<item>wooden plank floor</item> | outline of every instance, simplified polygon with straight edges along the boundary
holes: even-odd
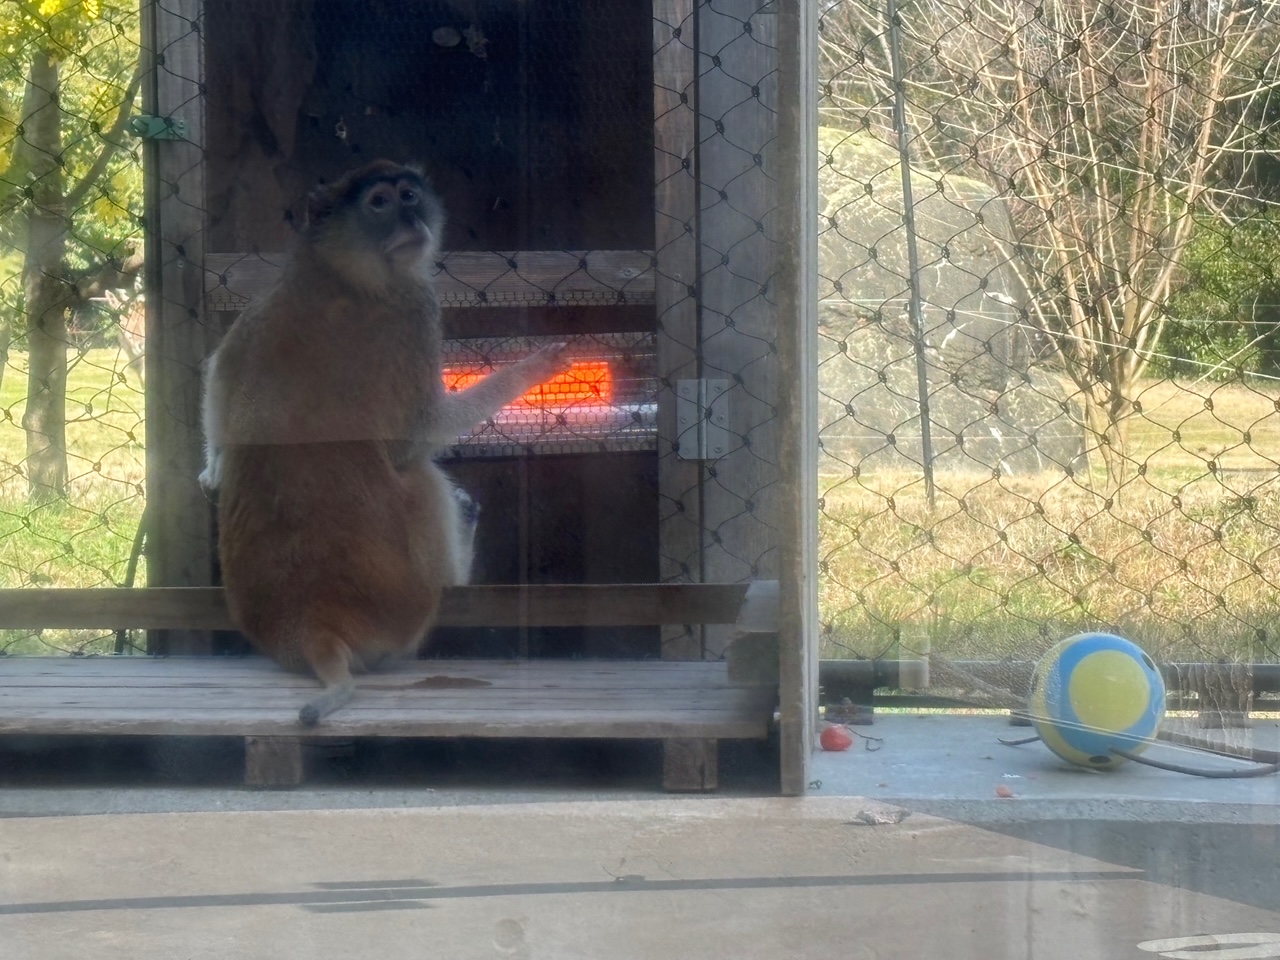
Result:
[[[561,737],[570,738],[764,738],[776,704],[776,685],[731,685],[724,661],[507,661],[417,660],[361,677],[355,700],[314,728],[297,723],[297,710],[320,690],[314,678],[289,674],[264,658],[156,658],[138,657],[0,658],[0,733],[273,736]]]

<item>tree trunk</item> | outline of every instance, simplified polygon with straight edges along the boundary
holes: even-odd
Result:
[[[1092,389],[1082,391],[1085,410],[1085,426],[1094,444],[1104,472],[1105,488],[1108,493],[1114,493],[1130,478],[1129,435],[1129,421],[1133,408],[1129,400],[1116,401],[1115,393],[1127,393],[1127,385],[1099,384]]]
[[[44,211],[32,212],[29,224],[29,243],[24,280],[28,326],[28,384],[26,408],[23,418],[27,451],[26,465],[31,500],[42,502],[66,496],[67,463],[65,434],[68,330],[66,317],[71,296],[66,284],[58,275],[62,262],[66,231],[64,219]]]
[[[73,295],[65,280],[63,259],[69,226],[66,215],[61,167],[61,110],[58,100],[59,71],[57,62],[46,49],[34,54],[24,105],[23,125],[30,158],[31,200],[28,215],[28,241],[23,270],[28,347],[28,391],[23,423],[26,436],[29,495],[35,503],[65,497],[67,480],[66,438],[67,310]]]
[[[1129,445],[1129,412],[1113,412],[1109,416],[1107,427],[1107,441],[1111,459],[1109,471],[1109,489],[1114,491],[1124,486],[1131,477],[1131,465]]]
[[[12,338],[12,324],[7,316],[0,320],[0,394],[2,394],[4,377],[8,364],[10,346]]]
[[[1251,330],[1254,336],[1258,338],[1258,372],[1267,376],[1274,377],[1280,374],[1280,307],[1276,307],[1280,300],[1280,287],[1265,286],[1258,294],[1254,309],[1254,317],[1251,325],[1245,325],[1245,330]]]

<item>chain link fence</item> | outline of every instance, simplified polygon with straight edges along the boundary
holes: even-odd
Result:
[[[6,0],[0,11],[0,587],[111,586],[132,582],[138,568],[138,532],[144,506],[143,285],[143,182],[140,142],[129,131],[142,84],[140,14],[137,3]],[[115,640],[90,633],[1,631],[0,654],[77,652],[110,648]]]
[[[547,0],[534,4],[366,3],[361,0],[174,0],[134,5],[21,3],[24,45],[6,47],[0,190],[7,190],[0,280],[11,343],[3,396],[4,503],[0,510],[1,587],[216,584],[216,513],[200,491],[199,367],[241,310],[278,277],[312,188],[378,157],[422,162],[449,216],[436,278],[446,324],[445,382],[456,389],[550,341],[568,341],[574,368],[468,433],[443,455],[447,468],[482,506],[475,579],[482,583],[736,582],[777,577],[776,319],[770,293],[778,252],[772,233],[776,96],[775,14],[769,4],[675,0],[621,6],[605,0]],[[435,649],[445,654],[724,656],[729,632],[675,625],[664,630],[440,631]],[[67,481],[55,482],[30,450],[26,363],[37,351],[32,316],[67,317],[68,333],[44,352],[68,352]],[[63,298],[32,312],[27,223],[50,212],[60,218],[63,264],[43,270]],[[143,641],[46,632],[0,635],[6,653],[108,652]],[[59,72],[41,90],[62,125],[61,140],[40,146],[29,78],[43,49],[55,49]],[[75,279],[108,263],[124,278],[75,306],[64,298],[86,288]],[[147,500],[145,560],[136,556],[145,482]],[[44,173],[29,175],[20,158],[39,153]]]
[[[820,370],[822,656],[834,658],[930,658],[934,664],[1034,660],[1052,643],[1084,628],[1118,630],[1164,662],[1272,662],[1280,650],[1280,487],[1280,287],[1280,169],[1275,153],[1280,126],[1280,5],[1270,1],[1143,0],[1130,4],[1075,0],[838,0],[824,4],[820,25]],[[978,690],[953,672],[947,685]]]
[[[172,571],[213,550],[206,503],[198,490],[198,365],[237,313],[279,270],[308,188],[378,155],[422,159],[446,202],[451,221],[437,275],[450,336],[446,375],[456,386],[553,338],[572,342],[575,372],[461,438],[447,459],[487,510],[478,579],[491,582],[735,581],[776,576],[776,363],[773,307],[776,105],[773,8],[745,3],[665,3],[622,9],[585,0],[518,6],[379,8],[339,0],[181,3],[17,2],[0,30],[0,586],[22,587],[184,582]],[[899,5],[841,0],[824,5],[820,25],[821,592],[824,657],[1024,661],[1078,628],[1114,627],[1164,661],[1275,660],[1280,392],[1276,121],[1278,5],[919,2]],[[122,638],[47,631],[0,635],[9,654],[118,650]],[[727,639],[709,630],[670,628],[656,650],[722,656]],[[162,341],[142,354],[144,257],[151,256]],[[139,553],[145,487],[162,500],[158,543]],[[145,416],[142,378],[157,361],[162,369]],[[571,653],[619,646],[583,631]],[[543,649],[527,631],[497,648]],[[618,649],[654,650],[648,635]],[[155,183],[144,211],[144,166]]]

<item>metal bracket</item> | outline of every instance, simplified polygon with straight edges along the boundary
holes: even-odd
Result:
[[[687,460],[715,460],[729,453],[729,402],[727,397],[729,380],[677,380],[676,389],[677,440],[676,447],[678,457]]]
[[[160,117],[149,115],[136,115],[130,118],[128,125],[129,131],[139,138],[158,140],[186,140],[187,126],[185,120],[180,117]]]

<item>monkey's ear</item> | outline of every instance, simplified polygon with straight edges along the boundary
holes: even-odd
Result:
[[[305,226],[310,227],[321,223],[331,215],[336,207],[338,197],[333,185],[323,185],[315,188],[306,196],[305,221]]]

